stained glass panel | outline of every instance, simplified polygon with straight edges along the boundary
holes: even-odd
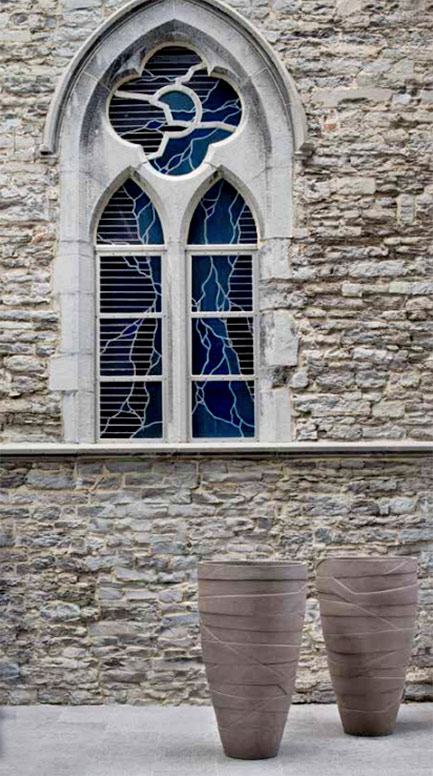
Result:
[[[213,256],[200,255],[192,257],[192,312],[217,312],[251,311],[253,307],[253,296],[252,257],[247,255],[219,255]]]
[[[255,244],[257,240],[257,234],[254,219],[250,209],[241,195],[233,186],[223,179],[214,184],[202,198],[193,215],[191,222],[188,241],[191,245],[214,244]]]
[[[236,437],[253,437],[255,433],[254,410],[254,381],[197,381],[192,383],[192,421],[193,437],[197,438]]]
[[[157,256],[111,256],[101,255],[100,260],[100,312],[105,313],[161,312],[161,258]]]
[[[192,318],[192,370],[194,375],[219,375],[254,374],[253,338],[253,318],[212,318]]]
[[[162,386],[160,382],[136,382],[103,382],[100,386],[100,438],[130,439],[139,438],[162,438]]]
[[[146,318],[135,320],[128,319],[100,320],[100,375],[133,376],[162,375],[161,319]]]
[[[242,105],[237,91],[225,79],[208,74],[204,61],[195,52],[180,46],[166,46],[155,53],[148,61],[141,75],[119,85],[109,103],[109,117],[114,129],[124,140],[142,147],[149,162],[161,173],[176,176],[186,174],[198,168],[205,158],[210,146],[232,136],[242,119]]]
[[[128,179],[114,194],[109,201],[103,212],[98,225],[97,236],[97,243],[116,244],[153,244],[157,245],[163,243],[163,232],[159,217],[151,201],[145,192],[132,180]]]
[[[144,377],[162,376],[162,295],[161,256],[129,253],[125,248],[125,255],[106,255],[105,251],[99,251],[99,317],[98,326],[99,348],[99,393],[100,439],[161,438],[163,434],[162,381],[143,381]],[[160,219],[149,197],[133,180],[129,179],[112,196],[101,217],[97,232],[97,243],[112,245],[158,245],[163,243],[163,234]]]

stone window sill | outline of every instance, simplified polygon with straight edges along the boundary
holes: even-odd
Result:
[[[2,456],[40,456],[75,455],[96,456],[177,454],[190,455],[202,454],[233,455],[251,455],[288,454],[296,456],[309,455],[360,455],[373,453],[390,454],[433,454],[433,442],[424,442],[404,440],[400,441],[385,441],[335,442],[336,441],[321,442],[247,443],[218,442],[194,443],[144,443],[127,444],[81,443],[77,444],[65,443],[30,443],[0,444],[0,466]]]

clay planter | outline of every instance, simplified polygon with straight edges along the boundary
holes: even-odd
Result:
[[[328,558],[317,565],[316,578],[323,630],[329,667],[344,731],[349,734],[364,736],[379,736],[391,733],[396,719],[404,688],[406,669],[410,658],[416,619],[417,593],[417,563],[415,558],[402,557],[362,558]]]
[[[227,756],[244,759],[260,759],[274,757],[278,751],[293,692],[305,609],[307,569],[306,564],[291,562],[248,562],[204,562],[199,564],[199,607],[203,658],[222,743]]]

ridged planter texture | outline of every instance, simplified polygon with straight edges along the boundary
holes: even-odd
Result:
[[[277,756],[294,688],[305,609],[307,569],[306,564],[291,562],[248,562],[203,562],[199,564],[199,607],[203,658],[221,739],[226,756],[244,759],[262,759]]]
[[[417,594],[417,562],[415,558],[401,557],[367,558],[351,558],[324,559],[317,565],[316,582],[320,605],[322,625],[329,667],[344,730],[348,734],[364,736],[378,736],[392,733],[404,689],[406,668],[409,663],[416,622]]]

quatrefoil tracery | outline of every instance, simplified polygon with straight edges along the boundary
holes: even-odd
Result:
[[[233,135],[241,122],[242,108],[240,97],[231,84],[223,78],[210,75],[201,57],[192,50],[177,46],[166,46],[151,56],[140,76],[123,83],[114,93],[109,103],[109,117],[114,129],[125,141],[142,146],[148,160],[156,170],[163,174],[176,176],[186,174],[198,168],[204,160],[211,146]]]

